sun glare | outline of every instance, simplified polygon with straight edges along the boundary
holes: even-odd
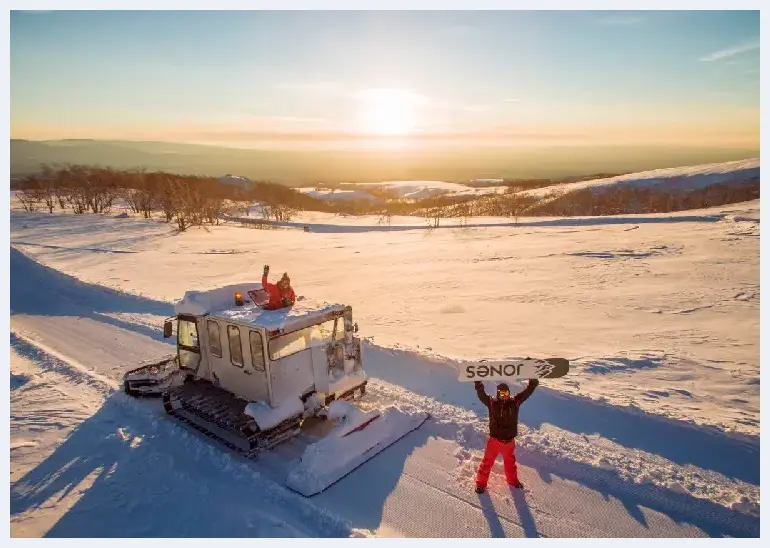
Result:
[[[415,109],[418,97],[409,91],[394,89],[377,89],[368,91],[364,96],[365,102],[363,116],[363,130],[369,133],[386,136],[392,136],[407,135],[412,132],[415,126]]]

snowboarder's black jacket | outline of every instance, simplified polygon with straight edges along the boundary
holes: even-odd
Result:
[[[477,381],[474,385],[479,399],[489,410],[489,430],[490,436],[503,442],[507,442],[515,438],[518,432],[518,417],[519,407],[534,391],[538,383],[531,379],[528,386],[521,392],[512,397],[505,399],[491,398],[487,395],[481,382]]]

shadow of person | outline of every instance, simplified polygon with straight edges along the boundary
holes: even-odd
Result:
[[[489,525],[490,532],[492,538],[504,538],[506,537],[504,529],[497,513],[494,508],[490,496],[486,493],[479,494],[479,502],[483,513]]]
[[[518,513],[525,538],[537,538],[539,535],[535,521],[527,503],[524,489],[519,489],[511,486],[510,488],[515,507]]]

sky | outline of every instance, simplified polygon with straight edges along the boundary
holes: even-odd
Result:
[[[411,148],[472,149],[564,145],[693,146],[759,149],[759,12],[656,11],[644,12],[487,12],[336,12],[52,11],[11,13],[11,137],[37,140],[67,138],[154,140],[214,144],[239,147],[301,149]]]

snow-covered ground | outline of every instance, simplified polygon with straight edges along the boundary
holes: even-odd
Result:
[[[461,196],[491,194],[503,192],[506,186],[477,188],[457,183],[439,181],[387,181],[383,182],[358,184],[346,183],[364,191],[368,188],[376,188],[387,192],[399,198],[406,199],[421,199],[444,195]]]
[[[760,158],[752,158],[736,161],[659,169],[606,178],[588,180],[525,190],[519,194],[542,198],[554,192],[565,193],[586,189],[604,190],[617,185],[624,185],[647,188],[661,186],[683,190],[693,190],[715,184],[736,181],[741,181],[760,176]],[[319,199],[330,200],[379,200],[365,190],[368,188],[377,188],[403,199],[421,199],[438,196],[479,196],[504,193],[508,186],[474,187],[461,184],[441,181],[386,181],[382,182],[364,184],[342,183],[353,186],[357,190],[337,191],[303,188],[298,190]],[[502,183],[502,179],[477,179],[476,182],[498,182]]]
[[[460,192],[470,188],[462,184],[439,181],[384,181],[382,182],[360,184],[354,185],[359,188],[364,189],[368,187],[380,189],[393,194],[400,198],[413,199],[420,199],[449,193]]]
[[[460,184],[440,181],[391,181],[387,182],[358,184],[348,183],[340,183],[354,188],[352,189],[326,189],[306,186],[296,190],[319,200],[334,201],[368,201],[374,203],[382,203],[383,199],[370,193],[367,189],[376,189],[384,191],[398,199],[421,199],[439,196],[478,196],[503,193],[508,188],[504,186],[486,187],[472,187]]]
[[[11,212],[11,535],[255,536],[758,536],[759,523],[759,202],[675,214],[571,219],[474,220],[470,226],[427,230],[419,220],[394,218],[390,226],[377,220],[309,213],[277,230],[253,230],[232,224],[176,233],[166,223],[108,216]],[[165,417],[157,402],[136,402],[115,391],[123,366],[169,351],[161,336],[162,322],[185,291],[259,278],[266,262],[277,272],[289,271],[297,294],[351,304],[366,343],[365,367],[373,378],[368,401],[430,412],[428,422],[327,491],[307,500],[283,488],[287,462],[301,450],[290,443],[256,463],[245,461]],[[526,492],[509,493],[496,465],[488,496],[478,497],[471,489],[485,439],[485,412],[469,385],[458,382],[453,360],[526,355],[568,357],[574,365],[566,378],[544,381],[522,409],[517,455]],[[220,518],[196,517],[203,509],[183,504],[204,497]],[[308,223],[312,232],[291,229]]]
[[[693,190],[716,184],[747,180],[760,175],[760,158],[753,158],[744,160],[670,168],[659,169],[607,178],[597,179],[533,189],[521,192],[521,194],[539,197],[543,197],[552,192],[572,192],[585,189],[604,190],[617,185],[622,185],[645,188],[660,187],[682,190]]]
[[[383,199],[373,195],[363,190],[320,189],[312,187],[297,188],[297,191],[316,199],[327,201],[364,201],[374,203],[384,203]]]

